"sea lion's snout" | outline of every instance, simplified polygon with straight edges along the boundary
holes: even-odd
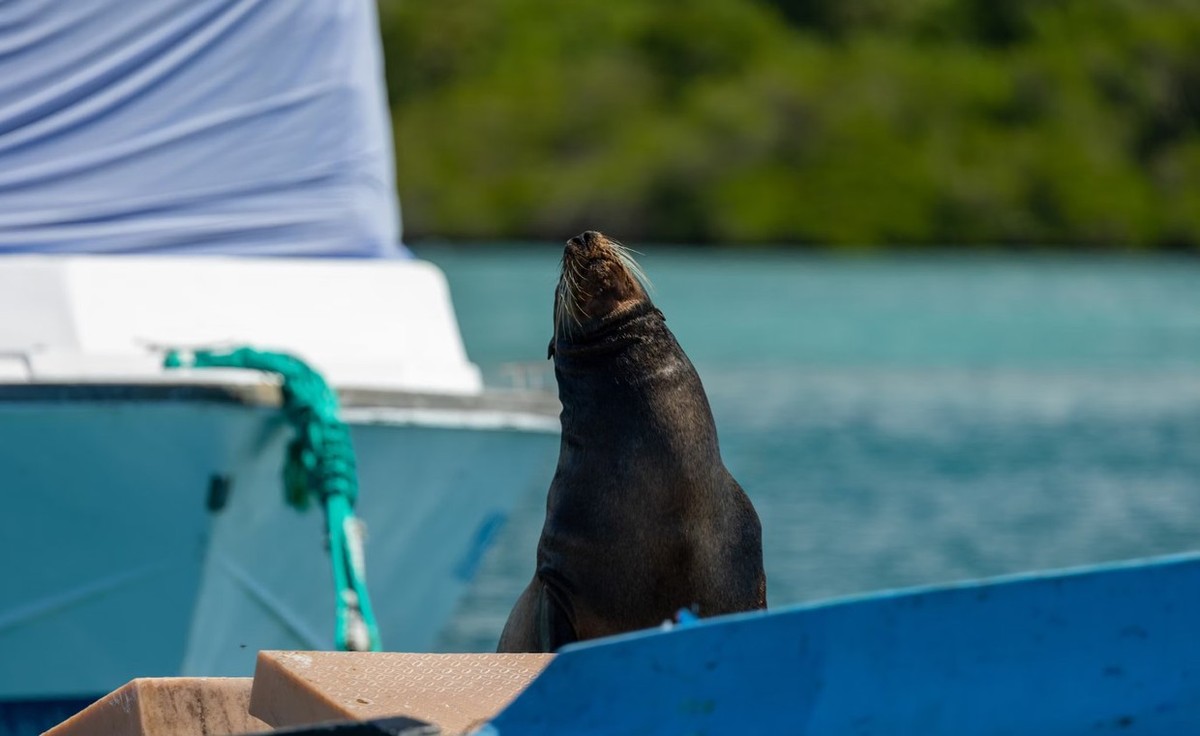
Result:
[[[560,278],[555,301],[555,336],[573,335],[578,337],[629,311],[640,302],[648,300],[645,288],[645,278],[640,268],[625,248],[598,231],[588,230],[568,240],[565,247]]]
[[[587,247],[594,244],[599,240],[605,240],[604,234],[593,231],[585,231],[565,242],[576,247]]]
[[[579,253],[590,250],[596,247],[607,243],[608,239],[601,233],[593,230],[589,230],[573,237],[567,241],[567,251],[568,255]]]

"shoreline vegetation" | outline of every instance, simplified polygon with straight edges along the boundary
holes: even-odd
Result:
[[[561,4],[536,0],[479,0],[473,3],[383,0],[379,6],[406,239],[414,241],[555,241],[580,230],[597,227],[631,242],[770,245],[785,243],[868,250],[897,246],[1200,251],[1200,8],[1191,0],[584,0]]]

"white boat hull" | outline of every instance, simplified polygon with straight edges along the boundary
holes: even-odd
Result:
[[[0,477],[8,507],[0,517],[0,558],[4,565],[0,607],[0,700],[97,695],[136,677],[180,675],[250,675],[258,649],[332,649],[334,597],[320,508],[298,512],[284,502],[279,472],[289,431],[277,410],[249,402],[190,395],[61,397],[43,389],[31,400],[0,400]],[[483,411],[479,407],[449,411],[435,409],[359,411],[351,425],[360,473],[359,517],[367,523],[367,579],[386,650],[428,651],[465,589],[481,556],[519,494],[543,489],[552,473],[558,438],[548,414]]]

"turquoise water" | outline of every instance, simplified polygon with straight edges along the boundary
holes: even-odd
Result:
[[[858,592],[1179,551],[1200,546],[1200,260],[996,256],[824,257],[787,254],[740,254],[648,248],[641,260],[656,286],[656,300],[701,375],[713,406],[726,463],[753,499],[763,521],[770,604],[780,605]],[[493,381],[503,380],[502,363],[543,361],[548,335],[559,248],[489,248],[418,248],[447,273],[470,355]],[[512,603],[530,576],[542,516],[546,483],[530,490],[480,570],[478,578],[442,641],[447,650],[491,650]]]

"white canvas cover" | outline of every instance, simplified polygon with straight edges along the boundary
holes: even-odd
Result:
[[[370,0],[68,0],[7,0],[0,4],[0,253],[180,253],[195,254],[390,257],[407,255],[401,243],[375,5]]]

